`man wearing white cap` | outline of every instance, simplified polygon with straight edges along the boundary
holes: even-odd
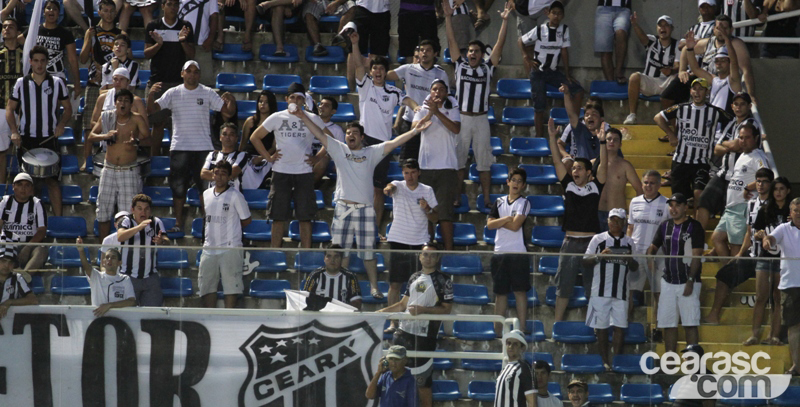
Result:
[[[624,330],[628,325],[628,302],[627,275],[629,271],[636,272],[638,268],[638,262],[632,257],[598,257],[598,255],[629,255],[633,253],[633,240],[625,234],[627,214],[623,208],[614,208],[608,214],[608,231],[595,235],[590,242],[582,262],[584,267],[594,267],[594,272],[586,321],[586,325],[595,329],[601,354],[606,370],[610,370],[610,358],[608,350],[608,328],[614,326],[613,341],[615,355],[621,354],[624,337]]]
[[[115,230],[103,239],[102,245],[99,250],[102,253],[112,247],[121,245],[117,238],[117,231]],[[118,229],[122,221],[125,217],[130,215],[130,212],[126,211],[121,211],[114,214],[114,219],[115,229]]]
[[[527,349],[527,344],[523,332],[519,330],[513,330],[503,335],[503,341],[505,345],[506,358],[508,362],[500,373],[496,381],[495,400],[494,407],[532,407],[537,393],[533,386],[533,377],[531,367],[523,358],[523,352]]]
[[[40,269],[44,264],[48,254],[47,248],[43,246],[26,246],[21,248],[12,244],[17,242],[36,243],[42,242],[46,235],[46,215],[40,199],[34,196],[34,189],[33,180],[28,173],[20,173],[15,178],[13,184],[13,194],[6,194],[0,201],[0,227],[3,231],[0,235],[0,243],[6,255],[13,255],[19,259],[19,266],[27,270],[32,269]],[[26,280],[31,280],[25,272]]]
[[[176,218],[176,226],[168,232],[179,232],[183,226],[183,208],[191,178],[195,185],[202,186],[201,170],[208,153],[213,150],[209,117],[209,110],[219,111],[226,115],[232,115],[236,108],[234,96],[227,91],[221,97],[212,89],[200,83],[200,67],[196,61],[190,60],[184,63],[181,74],[184,84],[168,89],[157,101],[154,95],[161,90],[162,82],[153,84],[148,95],[147,110],[150,115],[164,109],[171,109],[173,122],[170,150],[170,163],[169,185],[173,195],[173,206]]]
[[[628,94],[629,114],[623,124],[636,124],[636,113],[638,105],[639,93],[645,96],[659,95],[677,75],[679,64],[678,41],[671,37],[673,30],[673,21],[670,16],[663,15],[657,19],[657,35],[646,34],[638,23],[638,17],[635,11],[630,18],[636,36],[644,47],[646,57],[644,71],[632,73],[629,79]],[[669,107],[662,104],[662,108]]]

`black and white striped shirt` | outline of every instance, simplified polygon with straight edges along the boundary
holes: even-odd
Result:
[[[490,60],[486,61],[481,61],[477,67],[472,68],[465,57],[461,56],[457,61],[455,71],[456,89],[457,93],[456,97],[461,108],[460,112],[473,113],[484,113],[488,111],[489,107],[489,101],[491,78],[494,72],[494,66]]]
[[[746,14],[744,6],[744,0],[726,0],[722,2],[723,8],[723,13],[731,18],[733,24],[734,23],[750,19]],[[755,33],[755,25],[736,28],[733,29],[732,35],[736,37],[747,36],[753,36]],[[763,0],[750,0],[757,13],[759,15],[763,7]]]
[[[615,259],[601,258],[594,267],[591,294],[592,297],[614,298],[622,300],[627,300],[627,276],[629,269],[625,259]],[[586,255],[595,256],[607,248],[611,248],[615,254],[632,254],[634,244],[632,239],[624,234],[620,237],[614,237],[607,232],[603,232],[594,236],[587,247]]]
[[[717,75],[717,71],[715,62],[714,62],[719,49],[725,44],[723,43],[717,44],[717,37],[712,35],[712,36],[708,38],[703,54],[696,55],[697,60],[700,67],[708,72],[713,75]]]
[[[3,248],[3,253],[17,255],[19,247],[9,243],[30,242],[39,228],[46,228],[47,222],[47,215],[40,200],[36,197],[32,197],[26,202],[19,202],[11,195],[5,195],[0,202],[0,219],[3,223],[2,228],[2,235],[0,235],[0,242],[4,243]]]
[[[249,155],[243,151],[235,151],[228,153],[224,153],[221,151],[212,151],[207,156],[203,168],[207,170],[213,171],[219,161],[222,160],[226,161],[233,166],[236,166],[243,170],[246,164],[249,159]],[[240,173],[238,177],[230,181],[235,189],[240,190],[242,174]],[[213,180],[209,182],[209,187],[213,187],[216,183]]]
[[[2,288],[2,292],[0,292],[0,303],[11,300],[22,298],[32,291],[31,289],[24,279],[19,273],[11,272],[4,282]]]
[[[648,34],[648,43],[646,47],[646,60],[643,72],[646,75],[654,78],[658,78],[663,76],[660,68],[669,68],[674,66],[677,56],[678,41],[674,38],[670,38],[670,45],[665,47],[655,35]]]
[[[358,280],[355,274],[344,268],[340,268],[339,272],[335,275],[331,275],[327,273],[325,268],[321,267],[314,271],[305,282],[304,291],[316,294],[323,297],[330,298],[347,303],[357,300],[361,300],[361,294]]]
[[[729,116],[733,116],[732,102],[735,95],[735,93],[730,85],[730,75],[724,79],[715,76],[712,81],[710,92],[709,100],[711,104],[725,111]]]
[[[715,26],[715,19],[710,21],[697,23],[690,29],[695,35],[695,39],[710,38],[713,34],[713,30]]]
[[[156,217],[152,217],[152,222],[144,228],[127,240],[120,242],[120,246],[122,257],[122,263],[120,267],[120,273],[128,275],[132,278],[141,279],[149,277],[157,273],[156,264],[156,246],[152,240],[157,234],[165,232],[165,228],[161,220]],[[137,226],[138,224],[134,219],[133,215],[128,215],[121,222],[119,229],[129,229]],[[137,245],[147,246],[146,248],[136,247],[130,247]]]
[[[531,367],[525,360],[518,360],[513,362],[509,362],[500,373],[496,382],[496,386],[494,407],[527,407],[526,396],[534,392],[534,385]]]
[[[56,114],[58,110],[59,102],[68,98],[68,93],[66,83],[62,78],[46,74],[41,84],[37,84],[31,74],[17,79],[10,99],[19,103],[20,115],[19,132],[22,137],[46,138],[52,136],[58,121]]]
[[[555,28],[550,27],[549,23],[545,23],[540,26],[536,27],[521,37],[522,42],[526,46],[534,45],[534,59],[539,62],[539,71],[549,70],[556,71],[560,60],[562,48],[567,48],[571,45],[568,25],[562,24]]]
[[[460,14],[468,15],[469,13],[469,9],[466,1],[462,2],[461,6],[456,7],[455,4],[455,0],[449,0],[451,8],[454,10],[453,15],[462,15]]]
[[[730,116],[722,110],[707,103],[698,106],[691,102],[675,105],[661,112],[661,116],[668,121],[676,118],[676,135],[678,139],[678,144],[673,157],[674,162],[685,164],[707,164],[713,151],[713,146],[716,140],[715,133],[718,124],[726,125],[730,120]]]
[[[755,232],[756,230],[754,226],[758,218],[762,208],[766,205],[767,201],[765,200],[762,201],[758,195],[756,195],[747,203],[748,215],[747,224],[751,229],[751,240],[750,257],[761,257],[763,249],[762,244],[762,240],[755,237]],[[775,225],[767,231],[768,235],[778,225]],[[787,209],[788,205],[786,205]]]
[[[758,144],[760,145],[761,126],[752,115],[739,122],[736,120],[731,120],[724,128],[721,135],[718,139],[717,144],[721,144],[727,141],[735,140],[739,134],[739,130],[745,123],[749,123],[755,126],[757,130],[757,136]],[[729,181],[732,174],[735,163],[741,153],[739,152],[729,152],[722,156],[717,176]]]
[[[615,7],[625,7],[630,9],[631,7],[631,0],[598,0],[598,6]]]

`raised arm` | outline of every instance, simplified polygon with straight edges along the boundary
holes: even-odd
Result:
[[[548,122],[549,147],[551,152],[554,165],[557,177],[560,180],[566,176],[567,172],[566,167],[562,161],[561,154],[557,144],[558,133],[553,118],[551,117]]]
[[[151,115],[161,110],[163,108],[155,101],[155,95],[161,91],[163,85],[161,81],[152,85],[150,91],[147,96],[147,101],[146,105],[148,114]]]
[[[508,21],[508,17],[513,8],[513,2],[506,2],[504,11],[499,11],[502,18],[502,22],[501,26],[496,43],[494,47],[490,56],[490,59],[493,65],[496,66],[500,63],[500,59],[502,55],[503,48],[506,40],[507,32]]]
[[[738,55],[734,44],[732,38],[723,34],[722,38],[728,51],[730,63],[729,83],[732,90],[737,93],[742,92],[742,86],[741,81],[742,79],[739,67]]]
[[[89,61],[93,47],[92,40],[94,37],[96,31],[95,27],[91,26],[85,33],[84,38],[84,44],[79,55],[79,59],[81,64],[85,64]]]
[[[93,271],[92,267],[85,254],[84,247],[80,246],[78,248],[81,263],[83,271],[87,276],[91,278],[91,275]],[[79,236],[76,240],[76,245],[82,245],[83,243],[82,239]]]
[[[573,100],[570,94],[568,86],[565,84],[561,84],[559,91],[563,93],[564,97],[564,101],[565,109],[569,118],[570,124],[574,130],[578,126],[579,122],[579,117],[578,112],[575,108]]]
[[[695,47],[697,43],[694,37],[694,33],[690,31],[686,36],[686,46],[684,50],[687,56],[687,61],[694,75],[700,78],[703,78],[710,82],[713,80],[714,76],[704,69],[701,68],[697,60],[695,52]]]
[[[303,109],[298,108],[297,111],[290,113],[299,118],[300,118],[317,140],[321,143],[324,148],[328,148],[328,137],[322,129],[313,122]]]
[[[636,36],[639,40],[642,45],[646,47],[649,42],[649,39],[644,31],[638,23],[638,17],[637,12],[633,12],[630,18],[631,24],[632,27]]]
[[[348,61],[353,66],[355,73],[356,81],[360,80],[364,77],[366,73],[366,69],[364,65],[364,59],[361,53],[359,46],[359,42],[360,38],[359,33],[354,31],[350,34],[350,38],[352,46],[352,52],[350,53]]]
[[[442,7],[445,18],[446,34],[447,36],[451,59],[454,62],[458,60],[461,56],[460,52],[461,52],[455,37],[452,20],[453,9],[450,5],[449,0],[442,0]]]
[[[602,184],[606,184],[606,179],[608,163],[608,159],[607,148],[605,148],[606,140],[606,132],[604,128],[604,124],[601,122],[597,130],[596,134],[599,141],[601,145],[600,150],[600,160],[601,160],[596,176],[598,182]],[[636,192],[639,194],[639,191]]]
[[[390,154],[396,148],[403,145],[413,137],[420,133],[431,125],[432,121],[430,120],[424,120],[415,123],[414,127],[409,131],[389,141],[385,142],[384,147],[384,156]]]
[[[67,45],[64,51],[67,55],[67,59],[69,64],[69,73],[73,80],[74,92],[75,95],[83,95],[80,80],[80,73],[79,69],[80,67],[76,50],[76,46],[74,42],[68,45]],[[91,47],[91,43],[85,44],[84,47]],[[70,114],[71,117],[71,111]]]

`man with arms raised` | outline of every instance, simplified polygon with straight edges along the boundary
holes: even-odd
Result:
[[[101,270],[95,269],[87,259],[84,248],[80,246],[78,248],[83,271],[89,278],[91,290],[91,296],[92,306],[98,307],[93,311],[95,317],[101,317],[113,308],[120,308],[136,306],[136,300],[130,276],[118,273],[121,261],[121,254],[118,248],[108,248],[102,253]],[[77,245],[84,244],[80,237],[75,240]]]
[[[606,143],[607,155],[609,161],[608,166],[607,180],[600,198],[598,217],[602,231],[608,230],[608,214],[611,209],[616,208],[624,208],[627,202],[626,195],[626,186],[629,182],[637,195],[642,194],[642,185],[636,172],[634,166],[620,155],[622,140],[622,133],[618,130],[613,128],[607,131]]]

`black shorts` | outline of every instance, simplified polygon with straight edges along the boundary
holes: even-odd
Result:
[[[401,10],[398,15],[398,36],[399,42],[398,51],[399,55],[407,57],[412,56],[417,45],[423,40],[429,40],[435,43],[434,49],[437,49],[439,41],[437,21],[435,11],[414,12]]]
[[[491,273],[493,281],[493,293],[501,295],[506,295],[513,292],[527,292],[531,287],[531,259],[529,255],[521,253],[497,253],[492,256],[491,261]]]
[[[317,211],[316,200],[314,189],[314,177],[313,173],[298,174],[290,174],[273,172],[271,186],[268,198],[267,214],[271,220],[278,221],[285,221],[290,219],[292,215],[291,203],[294,199],[295,207],[295,218],[300,221],[309,221],[313,219]]]
[[[699,207],[707,209],[710,213],[711,216],[721,214],[725,209],[727,193],[727,189],[729,182],[722,177],[715,176],[711,176],[699,199]]]
[[[800,287],[791,287],[786,289],[781,290],[782,320],[783,325],[790,328],[800,323]]]
[[[433,338],[423,336],[419,336],[408,333],[399,329],[395,331],[393,338],[393,345],[399,345],[404,347],[408,350],[429,351],[435,351],[437,339],[435,335]],[[432,385],[432,380],[433,364],[431,358],[416,358],[408,357],[407,368],[420,368],[424,366],[429,365],[425,370],[415,375],[416,382],[418,387],[430,388]]]
[[[661,92],[661,98],[672,100],[674,104],[678,104],[688,102],[690,98],[691,82],[698,77],[690,74],[689,80],[685,84],[678,79],[672,80],[668,86]]]
[[[388,171],[391,159],[391,154],[384,157],[376,166],[373,174],[373,187],[382,189],[386,186],[388,178]],[[364,135],[364,144],[368,146],[379,144],[384,142],[370,136]]]
[[[391,255],[391,263],[389,271],[389,283],[406,283],[414,272],[421,269],[421,265],[419,263],[417,253],[397,253],[393,252]],[[391,250],[422,250],[422,245],[410,245],[394,242],[389,242]]]
[[[62,165],[61,160],[61,156],[57,138],[54,137],[44,143],[45,138],[21,136],[21,148],[17,148],[17,158],[19,166],[19,170],[22,171],[23,169],[21,165],[22,161],[22,158],[27,151],[38,148],[44,148],[55,152],[59,157],[59,168],[58,175],[49,178],[58,180],[61,174],[60,167]],[[34,178],[34,185],[36,181],[44,178]],[[38,191],[38,187],[36,184],[35,186]]]
[[[687,199],[693,197],[693,190],[703,190],[708,181],[709,171],[709,166],[706,164],[684,164],[673,161],[670,178],[671,180],[673,193],[682,193]]]
[[[718,280],[726,284],[732,290],[739,285],[755,276],[756,265],[757,263],[754,258],[743,258],[732,261],[720,268],[715,277]]]
[[[419,156],[419,151],[421,139],[421,134],[417,134],[419,135],[414,136],[402,146],[400,158],[401,163],[405,160],[411,158],[418,160]],[[402,119],[398,133],[403,134],[406,132],[411,130],[411,122]]]
[[[360,34],[359,48],[362,53],[368,52],[372,54],[383,56],[387,56],[389,52],[390,36],[389,31],[391,24],[391,15],[390,11],[382,13],[373,13],[361,6],[356,6],[352,22],[356,25],[358,33]]]
[[[190,179],[197,188],[201,189],[204,184],[200,174],[206,158],[209,152],[207,151],[170,151],[170,169],[168,179],[169,186],[172,191],[174,199],[185,199],[190,185]]]

